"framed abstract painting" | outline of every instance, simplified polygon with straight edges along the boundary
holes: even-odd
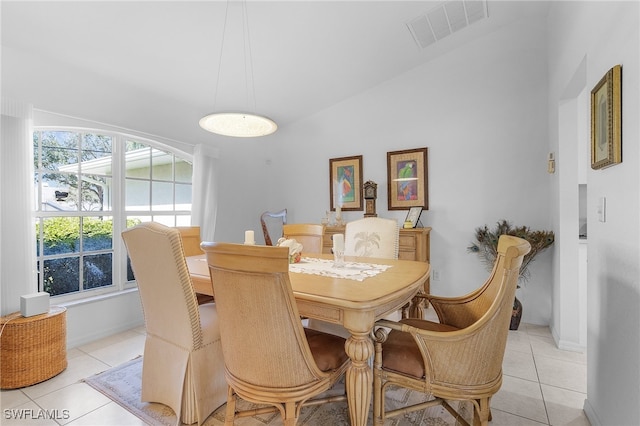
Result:
[[[428,211],[428,148],[417,148],[408,150],[388,152],[387,157],[388,210],[408,210],[412,207],[421,207]]]
[[[357,156],[334,158],[329,160],[330,171],[329,175],[330,191],[330,209],[333,211],[336,207],[340,207],[342,211],[361,211],[363,210],[362,155]]]

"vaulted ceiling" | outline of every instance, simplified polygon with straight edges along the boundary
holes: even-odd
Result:
[[[2,87],[3,96],[31,103],[37,108],[108,123],[191,143],[226,140],[201,130],[197,124],[200,117],[216,109],[256,111],[271,116],[284,130],[287,125],[373,87],[503,26],[514,24],[518,19],[546,16],[548,3],[536,1],[334,1],[194,1],[54,1],[34,2],[1,1]],[[413,37],[425,22],[437,32],[435,42],[422,48]],[[465,10],[486,12],[486,18],[469,24],[460,21],[456,14]],[[242,36],[243,8],[248,22],[248,37]],[[446,35],[447,27],[455,31]]]

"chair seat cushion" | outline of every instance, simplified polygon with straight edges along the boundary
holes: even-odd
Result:
[[[344,364],[348,357],[345,351],[345,338],[338,336],[307,328],[304,328],[308,343],[314,359],[319,369],[324,372],[335,370]]]
[[[418,347],[413,337],[408,333],[395,330],[391,330],[385,343],[383,343],[383,368],[403,374],[421,379],[425,376],[425,371],[422,357]],[[420,319],[411,318],[401,320],[400,322],[414,327],[426,330],[443,332],[459,330],[457,328],[447,325]]]

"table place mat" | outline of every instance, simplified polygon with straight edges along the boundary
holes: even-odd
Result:
[[[322,259],[303,257],[298,263],[290,264],[289,271],[296,273],[312,274],[337,278],[342,278],[361,281],[385,271],[391,267],[391,265],[385,265],[344,261],[346,262],[343,268],[335,268],[333,260]]]

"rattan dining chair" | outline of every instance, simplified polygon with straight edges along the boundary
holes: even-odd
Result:
[[[261,214],[260,221],[265,241],[265,245],[269,246],[273,246],[283,234],[283,225],[287,223],[287,209],[283,209],[283,210],[275,212],[266,211]]]
[[[191,256],[205,254],[200,247],[201,239],[200,226],[185,226],[181,227],[176,227],[180,233],[181,238],[185,255],[186,256]]]
[[[268,411],[279,411],[286,426],[296,425],[303,404],[315,404],[347,399],[345,395],[324,399],[310,400],[331,388],[343,374],[350,363],[345,351],[343,338],[307,329],[302,326],[289,277],[289,253],[287,247],[251,246],[237,244],[205,242],[201,245],[206,252],[220,320],[226,379],[229,386],[225,421],[225,425],[232,425],[236,417],[252,416]],[[270,405],[266,410],[238,412],[236,406],[236,397],[255,403]]]
[[[376,322],[375,336],[374,379],[374,425],[381,425],[390,417],[440,404],[458,420],[468,424],[446,400],[471,401],[473,406],[473,424],[486,426],[491,419],[490,402],[492,396],[500,389],[502,382],[502,365],[520,267],[524,256],[530,249],[530,245],[525,239],[504,235],[499,238],[498,253],[492,272],[482,287],[462,297],[446,298],[428,295],[421,296],[429,300],[438,315],[439,323],[418,319],[404,319],[399,322],[384,320]],[[385,389],[391,385],[403,387],[433,395],[434,400],[385,412]]]
[[[322,253],[324,233],[324,227],[319,224],[285,224],[283,227],[283,237],[289,239],[294,239],[303,246],[302,253],[315,253],[317,254]]]
[[[226,385],[224,375],[224,366],[218,317],[215,304],[209,303],[198,305],[187,266],[179,230],[152,222],[147,222],[123,231],[122,235],[136,280],[142,303],[146,332],[143,360],[141,401],[166,404],[175,412],[178,424],[203,423],[212,412],[226,402]]]
[[[184,226],[182,227],[176,227],[180,233],[182,243],[185,256],[190,256],[203,255],[204,251],[200,248],[201,241],[200,226]],[[213,296],[204,294],[196,293],[196,297],[199,304],[209,303],[214,301]]]

